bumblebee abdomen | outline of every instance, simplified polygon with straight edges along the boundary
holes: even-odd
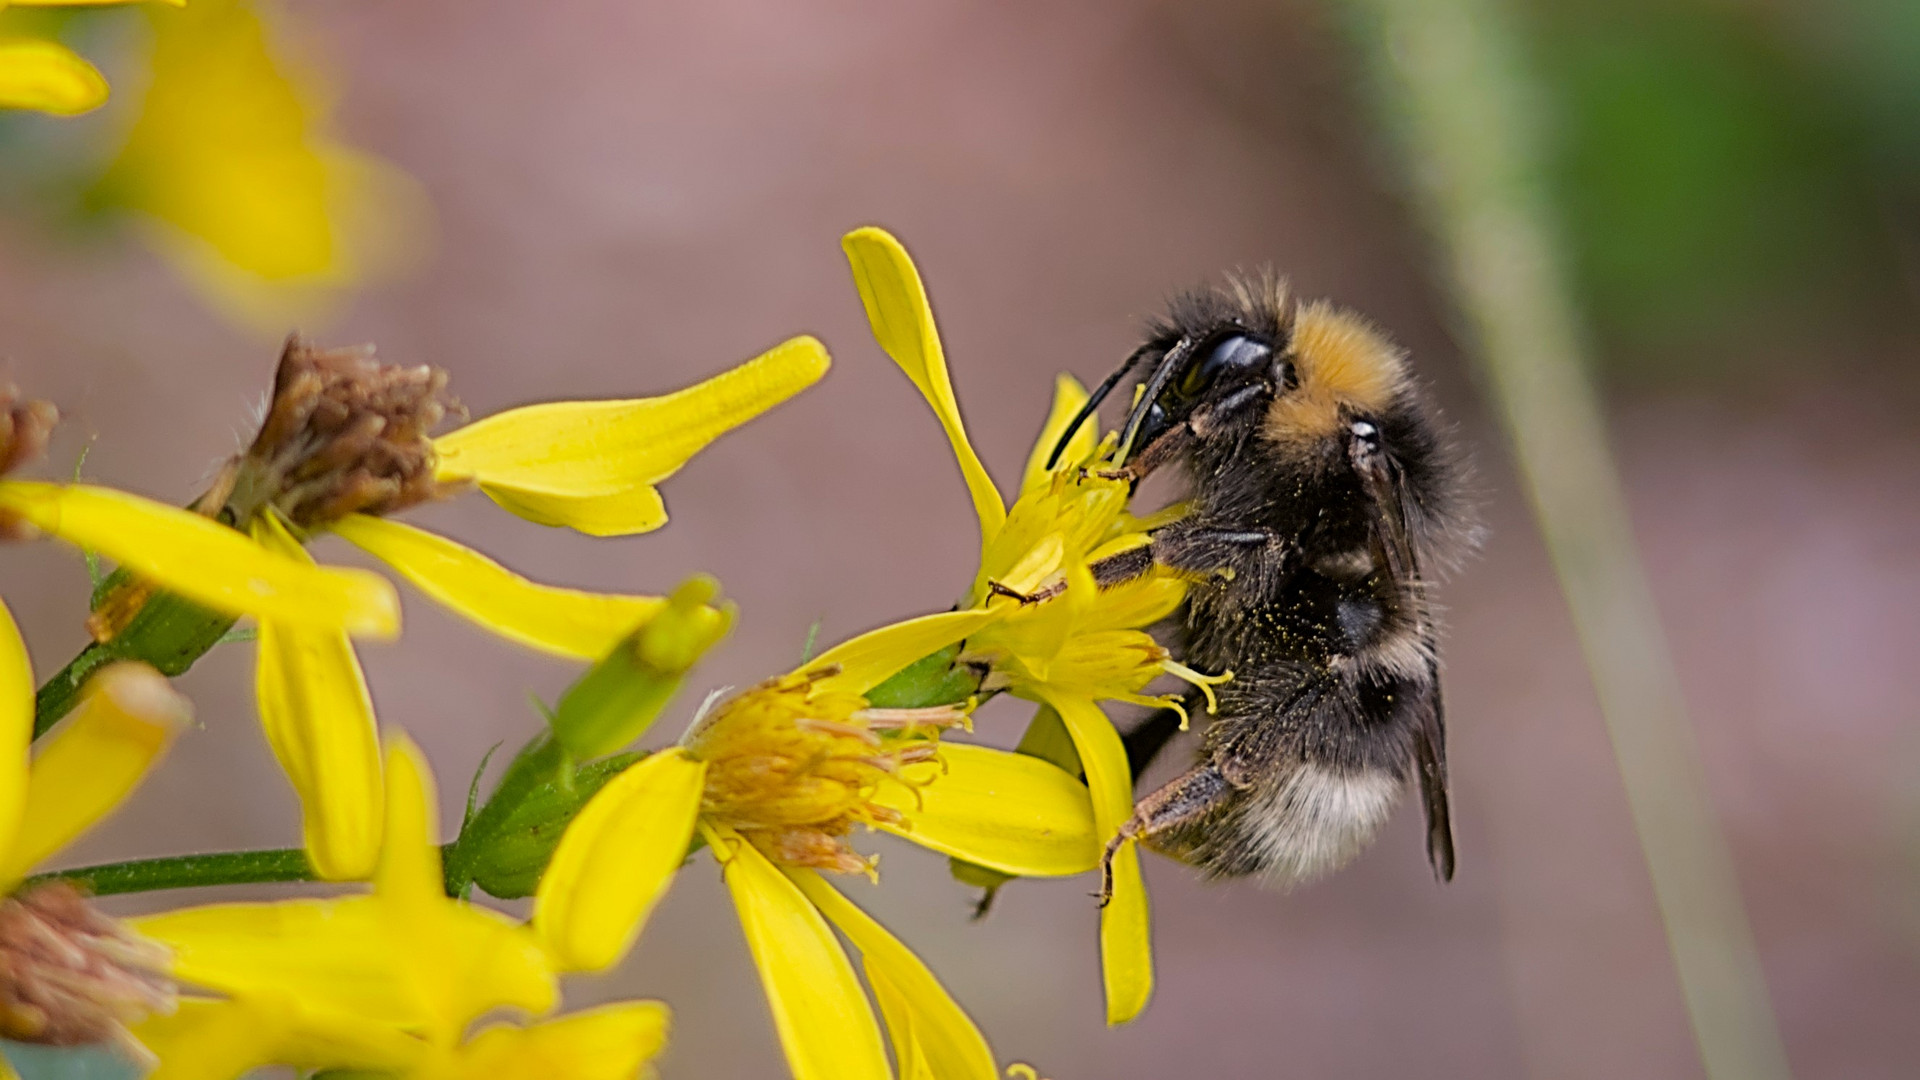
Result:
[[[1345,865],[1372,841],[1398,801],[1405,783],[1386,769],[1342,769],[1303,762],[1291,769],[1235,793],[1223,809],[1197,828],[1174,830],[1155,845],[1217,877],[1257,876],[1268,886],[1285,888],[1323,876]]]

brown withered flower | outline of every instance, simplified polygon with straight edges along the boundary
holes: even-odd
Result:
[[[170,956],[164,947],[132,933],[117,921],[98,912],[73,885],[55,880],[0,901],[0,1035],[17,1041],[58,1046],[111,1043],[139,1052],[126,1026],[154,1015],[170,1013],[175,1005],[176,987],[167,973]]]
[[[22,400],[17,386],[0,381],[0,478],[41,456],[59,419],[58,409],[49,402],[31,399]],[[19,540],[32,538],[34,530],[12,515],[0,512],[0,540]]]
[[[244,526],[269,507],[300,528],[320,527],[353,513],[388,514],[465,489],[466,485],[437,480],[431,432],[451,412],[462,413],[446,394],[447,373],[427,365],[404,367],[378,361],[371,345],[322,349],[293,335],[283,348],[265,417],[253,442],[223,469],[198,508]]]

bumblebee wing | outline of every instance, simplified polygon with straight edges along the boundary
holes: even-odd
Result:
[[[1452,881],[1455,867],[1455,851],[1450,817],[1443,703],[1436,670],[1428,707],[1424,709],[1415,731],[1414,748],[1427,826],[1427,853],[1435,874],[1442,881]]]

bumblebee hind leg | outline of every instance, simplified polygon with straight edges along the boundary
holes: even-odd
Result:
[[[1126,841],[1152,842],[1156,837],[1198,822],[1223,809],[1236,794],[1236,790],[1213,764],[1202,764],[1174,779],[1140,800],[1131,816],[1108,843],[1102,858],[1102,886],[1097,898],[1103,908],[1111,898],[1113,889],[1112,860]]]

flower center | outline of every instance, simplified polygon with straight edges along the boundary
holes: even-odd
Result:
[[[108,1042],[134,1046],[125,1026],[151,1015],[172,1012],[176,988],[167,973],[169,957],[164,947],[133,934],[119,923],[95,910],[74,887],[56,881],[0,901],[0,1002],[0,1035],[20,1041],[63,1046]]]
[[[844,873],[873,873],[873,861],[854,852],[845,839],[856,825],[895,824],[903,820],[898,811],[873,803],[872,797],[883,783],[911,783],[900,776],[903,767],[935,758],[940,731],[968,722],[968,705],[891,709],[871,708],[863,696],[823,685],[837,670],[832,667],[777,677],[732,697],[695,725],[684,742],[690,755],[709,763],[702,810],[710,820],[736,829],[776,862]]]
[[[227,512],[242,527],[269,506],[296,525],[309,529],[354,513],[389,514],[449,493],[434,477],[435,455],[429,435],[453,406],[446,395],[447,373],[425,365],[406,367],[378,362],[370,346],[319,350],[295,337],[288,340],[277,369],[267,413],[252,444],[229,464],[199,504],[205,513]]]

